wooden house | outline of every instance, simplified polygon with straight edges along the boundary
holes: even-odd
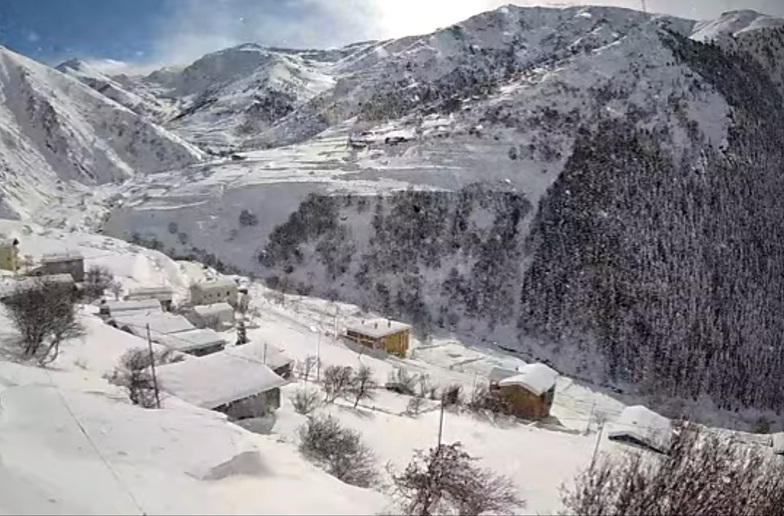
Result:
[[[15,272],[19,269],[19,240],[14,238],[15,239],[0,240],[0,269]]]
[[[187,402],[199,407],[224,413],[232,420],[239,420],[262,417],[280,408],[280,387],[288,383],[262,363],[235,356],[224,351],[199,358],[192,358],[179,362],[164,365],[157,367],[157,374],[163,390]]]
[[[358,325],[347,328],[345,337],[349,340],[371,349],[376,350],[381,350],[399,357],[405,358],[410,344],[411,326],[400,322],[393,321],[386,319],[375,319]]]
[[[544,364],[534,363],[517,368],[516,374],[506,376],[496,382],[491,381],[491,389],[496,390],[504,402],[504,409],[508,414],[527,419],[536,420],[542,420],[549,417],[555,394],[555,389],[558,373]]]

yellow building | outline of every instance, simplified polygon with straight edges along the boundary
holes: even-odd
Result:
[[[359,325],[347,328],[346,338],[353,341],[373,349],[382,350],[402,358],[406,357],[410,342],[411,326],[403,323],[384,319],[377,319],[365,322]]]
[[[11,239],[7,240],[0,240],[0,269],[17,272],[19,265],[19,241],[16,239]]]

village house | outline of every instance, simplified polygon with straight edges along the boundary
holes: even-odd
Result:
[[[15,272],[19,269],[19,240],[14,238],[12,239],[0,239],[0,269]]]
[[[665,417],[660,415],[641,405],[626,407],[615,421],[610,424],[608,436],[609,440],[623,443],[659,453],[667,453],[672,438],[673,432],[671,421]]]
[[[348,340],[359,344],[373,350],[381,350],[404,359],[407,354],[410,342],[411,326],[400,322],[393,321],[386,319],[375,319],[353,326],[347,328],[345,336]]]
[[[294,360],[287,356],[278,347],[261,342],[253,342],[240,346],[233,347],[226,351],[226,352],[235,356],[262,363],[268,366],[278,375],[285,379],[290,379],[293,374],[293,368]]]
[[[163,313],[161,304],[158,300],[152,299],[138,299],[140,300],[118,301],[102,301],[99,310],[99,315],[105,318],[126,316],[133,315],[137,316],[142,315],[159,314]]]
[[[157,300],[165,311],[171,311],[173,303],[174,293],[171,288],[162,286],[158,286],[154,287],[142,287],[131,289],[125,297],[125,299],[129,301],[142,300]]]
[[[216,332],[210,329],[193,329],[166,335],[162,335],[158,337],[157,341],[162,345],[174,350],[193,355],[199,357],[208,355],[224,350],[226,343],[226,339]]]
[[[518,367],[516,371],[508,371],[497,368],[490,374],[490,389],[497,392],[503,401],[506,413],[518,417],[534,420],[542,420],[549,417],[555,394],[555,390],[558,373],[546,365],[539,362]]]
[[[85,272],[84,265],[84,259],[80,252],[73,251],[67,251],[69,252],[44,254],[41,259],[41,266],[30,274],[33,275],[43,275],[70,274],[75,282],[80,283],[84,281]]]
[[[223,352],[218,352],[207,356],[164,365],[157,368],[157,374],[160,381],[162,390],[198,407],[223,413],[231,420],[238,420],[262,417],[275,411],[280,407],[280,387],[288,383],[262,363],[249,360]]]
[[[206,281],[193,284],[190,287],[190,301],[193,306],[208,305],[219,303],[227,303],[235,307],[238,299],[238,285],[232,279],[219,279],[212,281]]]
[[[233,307],[227,303],[214,303],[216,304],[194,306],[185,316],[198,328],[213,328],[230,327],[234,325],[235,321],[235,312]]]

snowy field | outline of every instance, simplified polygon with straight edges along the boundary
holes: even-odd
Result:
[[[97,306],[79,308],[85,336],[64,343],[58,360],[46,368],[13,361],[14,330],[0,307],[0,340],[6,360],[0,362],[0,513],[13,514],[374,514],[395,512],[387,466],[401,472],[416,451],[436,445],[439,425],[439,405],[427,399],[419,416],[407,415],[408,397],[380,389],[374,399],[362,401],[356,409],[343,399],[317,410],[335,415],[345,427],[358,430],[377,460],[381,480],[374,488],[364,489],[344,484],[305,460],[299,453],[297,430],[305,418],[295,412],[290,399],[300,387],[318,388],[312,373],[308,382],[296,379],[282,389],[282,403],[270,435],[256,434],[228,422],[220,413],[206,411],[164,394],[162,410],[145,410],[131,405],[123,391],[104,380],[127,350],[147,347],[144,340],[105,325],[96,315]],[[628,448],[611,443],[599,432],[599,421],[615,420],[625,406],[620,400],[566,377],[558,378],[551,424],[536,424],[503,418],[492,419],[449,408],[444,419],[443,442],[460,442],[485,467],[509,477],[526,503],[525,514],[550,514],[561,509],[559,489],[590,463],[597,441],[599,453],[617,453]],[[251,308],[248,338],[274,346],[299,363],[319,355],[323,369],[329,365],[370,366],[376,381],[383,384],[396,368],[427,375],[433,386],[461,385],[467,397],[476,385],[485,384],[493,366],[512,368],[524,363],[515,357],[448,338],[433,337],[424,342],[414,340],[409,359],[378,359],[351,351],[335,334],[371,316],[354,306],[312,298],[277,294],[258,284],[250,284]],[[188,284],[216,273],[196,263],[175,262],[161,254],[101,236],[64,232],[11,222],[0,222],[0,232],[20,239],[23,254],[35,256],[55,250],[80,250],[89,264],[107,265],[125,287],[167,285],[183,295]],[[236,337],[232,330],[224,334],[232,344]]]

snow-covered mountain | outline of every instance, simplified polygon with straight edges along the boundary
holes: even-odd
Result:
[[[201,160],[201,152],[185,141],[60,72],[0,47],[0,196],[0,212],[4,217],[31,216],[43,206],[81,187],[123,181],[137,174],[146,174],[193,164]]]
[[[424,331],[453,331],[551,359],[559,367],[598,381],[629,382],[649,391],[712,395],[727,405],[779,406],[776,393],[761,383],[732,381],[733,356],[753,357],[754,371],[779,363],[778,333],[767,319],[776,309],[784,276],[775,271],[784,258],[773,248],[747,242],[781,242],[779,209],[782,100],[777,88],[782,61],[765,57],[780,51],[780,29],[758,17],[738,23],[716,22],[717,30],[693,21],[604,7],[555,9],[508,7],[477,16],[434,34],[359,45],[338,60],[326,60],[336,83],[246,139],[245,146],[278,147],[244,153],[244,157],[142,179],[132,186],[105,226],[108,233],[267,278],[280,288],[347,300],[414,322]],[[711,329],[740,320],[757,321],[735,339]],[[713,43],[721,31],[732,30],[736,44]],[[736,284],[754,277],[766,279],[755,291]],[[661,362],[662,349],[676,358]],[[735,290],[737,299],[717,294]]]

